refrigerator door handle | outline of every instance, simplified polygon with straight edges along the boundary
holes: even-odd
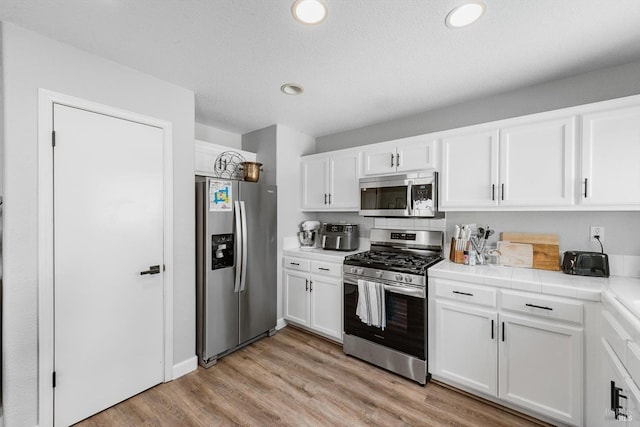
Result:
[[[242,230],[242,235],[241,237],[242,241],[242,245],[241,282],[240,292],[245,291],[246,285],[247,259],[248,255],[247,232],[247,221],[246,216],[245,201],[240,201],[241,210]]]
[[[241,281],[241,266],[243,263],[242,257],[243,249],[243,241],[242,237],[244,233],[242,229],[241,212],[240,204],[237,200],[234,203],[234,209],[236,232],[236,259],[235,278],[234,293],[238,293],[240,289]]]

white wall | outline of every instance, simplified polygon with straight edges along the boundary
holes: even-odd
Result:
[[[195,139],[228,147],[239,149],[242,149],[242,135],[226,131],[213,127],[198,123],[195,123]]]
[[[33,426],[38,424],[37,401],[37,346],[38,190],[37,133],[38,89],[42,88],[168,121],[173,124],[174,234],[174,263],[168,267],[174,274],[174,363],[179,363],[195,355],[194,201],[193,148],[195,115],[193,92],[162,81],[123,66],[46,38],[11,24],[2,23],[2,49],[4,96],[4,139],[5,229],[3,246],[5,258],[4,283],[4,417],[8,426]],[[91,357],[91,349],[87,349],[87,357]]]

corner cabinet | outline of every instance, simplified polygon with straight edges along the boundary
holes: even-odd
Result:
[[[284,316],[286,320],[337,341],[342,342],[342,264],[341,264],[284,256],[283,282],[284,302]]]
[[[347,150],[302,157],[302,210],[311,211],[359,211],[359,205],[360,151]]]
[[[618,206],[625,207],[634,206],[640,208],[640,106],[636,106],[586,114],[582,117],[582,132],[583,136],[581,166],[581,189],[580,204],[588,206]]]
[[[512,121],[510,126],[480,129],[472,132],[450,133],[442,137],[443,157],[440,204],[441,210],[471,208],[522,207],[546,207],[569,206],[574,204],[576,139],[575,134],[576,116],[558,118]]]
[[[415,171],[419,171],[427,169],[438,169],[439,164],[438,151],[438,141],[434,139],[429,135],[421,135],[410,137],[386,142],[366,147],[363,152],[363,175],[367,176],[372,175],[377,175]]]

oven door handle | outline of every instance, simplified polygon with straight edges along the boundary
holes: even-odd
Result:
[[[424,299],[425,297],[425,289],[421,288],[414,288],[394,286],[384,284],[384,290],[394,293],[408,296],[412,297],[416,297]]]

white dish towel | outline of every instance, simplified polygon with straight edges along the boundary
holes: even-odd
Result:
[[[369,326],[373,326],[384,330],[386,326],[385,291],[382,283],[363,280],[358,280],[358,299],[356,313],[363,323],[365,323]]]

